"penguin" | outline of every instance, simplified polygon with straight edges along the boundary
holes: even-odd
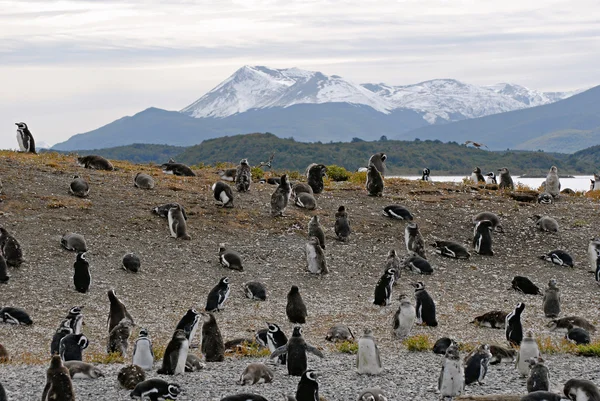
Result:
[[[6,363],[10,362],[10,356],[8,352],[5,347],[1,344],[0,345],[0,363]]]
[[[382,390],[378,388],[368,388],[363,391],[358,397],[358,401],[388,401],[388,398],[387,398]]]
[[[564,398],[559,395],[551,392],[541,391],[535,391],[537,392],[532,392],[520,398],[520,401],[562,401]]]
[[[549,171],[546,178],[545,183],[545,191],[550,194],[554,198],[558,198],[560,192],[561,186],[560,181],[558,175],[558,170],[556,166],[552,166]]]
[[[271,215],[275,217],[276,216],[283,216],[284,211],[287,207],[291,193],[291,188],[286,174],[281,176],[281,181],[277,188],[272,195],[270,204],[271,206]]]
[[[515,276],[512,281],[512,288],[517,291],[529,295],[542,295],[541,289],[530,280],[526,277],[522,276]]]
[[[72,195],[79,197],[84,198],[88,196],[90,191],[89,184],[82,178],[78,175],[74,175],[73,180],[70,184],[69,191]]]
[[[219,181],[212,185],[213,195],[214,199],[220,202],[222,207],[227,208],[234,208],[233,200],[234,202],[234,196],[230,186],[224,182]]]
[[[496,176],[494,172],[490,172],[486,174],[485,179],[485,184],[488,185],[497,185],[497,181]]]
[[[523,339],[523,330],[521,322],[521,315],[526,305],[521,302],[516,305],[515,309],[506,316],[505,329],[505,333],[507,341],[513,345],[520,345]]]
[[[98,368],[90,364],[84,362],[78,361],[64,361],[64,365],[69,371],[70,375],[72,379],[77,379],[81,378],[86,379],[96,379],[105,376],[103,372]]]
[[[336,324],[329,329],[327,333],[325,338],[327,341],[334,342],[353,341],[354,337],[349,327],[345,325],[341,324]]]
[[[555,279],[551,279],[548,284],[548,287],[545,292],[543,300],[543,308],[545,316],[551,318],[555,318],[559,315],[561,310],[560,305],[560,291],[558,287]]]
[[[230,285],[228,277],[222,277],[219,282],[208,294],[205,309],[208,312],[220,311],[223,307],[224,302],[226,301],[229,296],[230,292]]]
[[[584,318],[576,316],[570,316],[559,319],[555,319],[546,324],[550,331],[568,332],[570,327],[579,327],[584,329],[590,332],[596,332],[596,327]]]
[[[559,232],[559,226],[558,222],[554,219],[548,216],[544,216],[534,215],[533,218],[538,229],[543,232]]]
[[[435,252],[443,256],[456,259],[466,259],[470,258],[470,254],[464,246],[455,242],[449,241],[436,241],[430,245],[435,248]]]
[[[235,168],[231,168],[229,169],[221,170],[217,172],[217,173],[222,181],[227,181],[231,182],[235,181],[235,178],[237,169]]]
[[[225,347],[223,341],[217,322],[213,314],[209,312],[208,314],[203,314],[202,339],[201,350],[207,362],[222,362],[224,358]]]
[[[381,174],[374,165],[370,164],[368,167],[367,175],[366,188],[369,196],[376,196],[380,197],[383,195],[384,187],[384,183],[383,178]]]
[[[490,350],[492,357],[490,361],[490,365],[494,365],[499,364],[503,362],[508,362],[513,363],[516,359],[516,351],[513,349],[506,348],[496,345],[490,345]]]
[[[172,375],[183,374],[185,370],[185,366],[189,349],[189,343],[183,330],[177,329],[174,333],[166,348],[163,358],[161,369],[156,370],[158,374]]]
[[[130,398],[142,400],[148,398],[152,401],[158,401],[159,399],[170,400],[175,400],[181,392],[181,389],[179,385],[174,383],[169,383],[164,380],[157,378],[153,378],[144,381],[136,385],[132,392],[130,394]]]
[[[313,194],[319,194],[323,191],[324,187],[323,177],[326,176],[327,170],[326,166],[322,164],[315,164],[309,166],[307,170],[307,181],[308,185],[312,188]]]
[[[483,220],[476,223],[474,230],[473,246],[476,253],[480,255],[493,256],[494,252],[492,249],[492,237],[491,233],[493,229],[493,226],[491,222],[487,220]]]
[[[318,379],[320,375],[312,369],[307,369],[302,375],[297,387],[295,398],[296,401],[320,401],[321,399],[319,395],[319,384]]]
[[[256,394],[248,393],[238,393],[240,394],[231,395],[220,399],[219,401],[269,401],[264,397]]]
[[[561,266],[568,266],[572,268],[574,267],[574,263],[573,259],[569,254],[564,251],[560,250],[555,250],[539,257],[541,259],[552,263]]]
[[[348,241],[348,238],[351,233],[350,222],[349,224],[348,215],[344,205],[339,206],[338,210],[335,214],[335,222],[334,229],[336,236],[338,240],[344,242]]]
[[[432,327],[436,327],[438,323],[436,319],[436,307],[434,301],[425,289],[423,282],[419,282],[411,284],[415,287],[416,313],[416,323]]]
[[[398,205],[394,204],[395,205],[389,205],[384,208],[382,214],[387,217],[400,220],[412,221],[414,217],[408,209],[402,205]]]
[[[324,253],[322,248],[320,246],[318,237],[309,237],[305,247],[308,271],[313,274],[327,274],[329,273],[328,269],[326,265],[326,261]]]
[[[8,396],[7,398],[6,392],[3,386],[2,387],[2,383],[0,383],[0,401],[8,401]]]
[[[424,181],[431,181],[430,174],[430,169],[428,168],[424,168],[422,171],[422,175],[421,180]]]
[[[4,255],[0,247],[0,284],[5,284],[9,282],[10,276],[7,272],[8,268],[7,263],[4,257]]]
[[[107,345],[107,354],[115,354],[118,356],[126,356],[128,348],[128,341],[131,334],[132,324],[128,319],[124,319],[113,328],[109,334]]]
[[[465,383],[462,363],[460,359],[459,351],[456,345],[452,344],[447,348],[438,381],[438,390],[440,391],[441,399],[446,400],[451,399],[462,394]]]
[[[498,329],[505,329],[507,313],[503,311],[495,310],[483,314],[474,318],[471,322],[477,326],[482,327],[486,327]]]
[[[306,183],[298,182],[292,186],[292,197],[297,198],[299,194],[303,193],[307,193],[308,194],[313,195],[313,190],[311,186]]]
[[[263,363],[251,363],[246,366],[239,379],[237,384],[244,386],[248,384],[252,385],[256,384],[269,383],[273,381],[274,375],[273,371]]]
[[[84,306],[75,306],[70,309],[65,319],[61,322],[61,326],[68,327],[72,329],[74,334],[81,334],[83,327],[83,319],[84,317],[83,312]]]
[[[22,152],[37,154],[36,150],[35,141],[32,134],[25,122],[14,123],[17,125],[17,139],[21,153]]]
[[[187,222],[187,215],[183,206],[177,203],[169,203],[167,204],[161,205],[156,207],[152,209],[152,213],[164,218],[168,218],[168,213],[170,209],[178,205],[179,205],[184,218]]]
[[[65,233],[61,239],[61,246],[65,249],[69,251],[82,252],[87,252],[88,249],[84,236],[76,233]]]
[[[393,331],[395,338],[399,339],[403,339],[407,337],[410,333],[415,322],[416,318],[416,311],[408,296],[404,294],[399,296],[400,304],[394,316],[393,321]]]
[[[187,228],[186,221],[181,210],[181,205],[176,204],[168,211],[168,220],[169,228],[171,233],[171,237],[186,240],[191,240],[191,237],[187,233]]]
[[[244,284],[244,292],[247,298],[254,300],[265,301],[267,300],[267,295],[266,288],[264,284],[259,282],[254,281],[250,282]]]
[[[155,183],[154,179],[150,175],[143,173],[137,173],[135,177],[134,178],[134,185],[136,188],[145,189],[154,189],[155,185]]]
[[[267,342],[267,337],[268,329],[260,329],[255,332],[255,342],[261,347],[266,348],[268,347]]]
[[[186,359],[186,363],[185,372],[196,372],[201,370],[205,368],[206,366],[202,362],[201,358],[193,354],[189,353]]]
[[[195,177],[196,175],[189,166],[185,165],[186,164],[172,162],[168,162],[161,165],[163,172],[167,174],[171,174],[177,176],[184,176]]]
[[[578,345],[586,344],[590,344],[590,336],[588,332],[583,328],[570,326],[569,330],[565,337],[568,340],[573,342]]]
[[[33,321],[27,312],[20,308],[7,306],[7,307],[0,308],[0,321],[8,324],[19,325],[26,325],[28,326],[33,324]]]
[[[140,366],[136,365],[127,365],[120,369],[117,376],[117,380],[120,386],[125,389],[132,390],[140,383],[146,380],[146,373]]]
[[[598,270],[598,261],[600,258],[600,238],[592,238],[589,243],[588,248],[588,257],[590,264],[590,271],[595,272]],[[600,281],[597,277],[595,281]]]
[[[299,289],[296,285],[293,285],[290,290],[287,296],[286,314],[290,322],[294,324],[305,324],[307,316],[307,309],[301,296]]]
[[[441,355],[445,355],[445,354],[447,350],[452,344],[456,344],[456,343],[453,339],[446,337],[441,337],[435,342],[433,347],[432,349],[433,353]]]
[[[308,237],[315,236],[319,241],[320,246],[324,251],[325,247],[325,235],[322,226],[320,225],[319,216],[314,215],[309,222],[308,227]]]
[[[279,348],[287,344],[288,340],[286,335],[277,324],[267,322],[268,330],[267,328],[266,339],[267,346],[271,353],[276,351]],[[279,355],[278,361],[280,364],[285,365],[287,360],[287,354]]]
[[[385,153],[381,152],[380,153],[376,153],[371,156],[368,161],[367,165],[373,164],[382,177],[385,177],[386,173],[386,168],[385,161],[387,160],[387,156]]]
[[[475,168],[472,172],[471,176],[471,180],[476,184],[480,183],[481,182],[485,183],[485,179],[480,168],[479,167],[475,167]]]
[[[280,177],[270,177],[266,179],[266,182],[271,185],[278,185],[282,182],[281,181]]]
[[[136,255],[133,253],[129,253],[125,255],[124,254],[122,261],[122,266],[124,270],[134,273],[138,273],[141,263],[140,258]]]
[[[312,194],[306,193],[299,193],[295,198],[295,205],[301,208],[303,208],[309,210],[315,210],[317,206],[316,200],[314,196]]]
[[[151,339],[150,340],[148,329],[142,328],[139,332],[138,338],[136,339],[132,355],[132,364],[138,366],[147,371],[153,370],[154,358],[154,354]]]
[[[425,248],[425,244],[417,223],[408,223],[405,228],[405,243],[407,251],[417,253],[421,258],[426,259]]]
[[[390,269],[394,269],[395,271],[394,281],[394,285],[396,285],[400,277],[402,264],[395,250],[391,249],[393,250],[388,251],[387,259],[386,260],[384,272]]]
[[[356,365],[358,374],[379,375],[383,370],[379,352],[377,345],[373,336],[372,330],[369,328],[365,328],[363,336],[358,340],[358,348],[356,361]]]
[[[563,392],[567,398],[573,401],[600,401],[600,391],[596,385],[592,381],[580,379],[569,379],[564,385]]]
[[[270,358],[273,359],[283,354],[287,354],[287,362],[288,374],[291,376],[301,376],[307,369],[307,359],[306,352],[309,352],[323,359],[324,355],[316,348],[306,343],[306,342],[302,336],[302,330],[300,326],[294,326],[292,337],[289,340],[286,345],[280,347],[271,354]]]
[[[63,362],[59,356],[56,355],[51,358],[50,365],[47,371],[46,378],[47,376],[46,383],[42,396],[42,401],[58,400],[61,401],[75,401],[75,394],[69,370],[63,365]]]
[[[79,252],[76,257],[76,260],[74,264],[74,274],[73,278],[75,289],[79,292],[84,294],[88,292],[91,282],[91,275],[89,265],[89,263],[85,257],[85,252]]]
[[[231,250],[226,249],[225,244],[221,243],[219,246],[219,261],[222,266],[230,269],[239,271],[243,271],[242,258],[238,252]]]
[[[550,387],[549,372],[548,368],[544,364],[544,360],[540,357],[536,358],[531,358],[529,361],[530,372],[527,381],[527,390],[529,393],[537,391],[549,391]]]
[[[71,360],[82,361],[83,357],[82,354],[83,350],[87,348],[89,344],[89,342],[86,336],[82,334],[69,334],[62,338],[59,345],[59,354],[63,361],[69,361]]]
[[[176,327],[176,330],[183,330],[186,335],[186,337],[191,345],[198,327],[201,318],[199,313],[194,309],[192,308],[187,310],[186,314],[181,318]]]
[[[60,346],[60,341],[66,336],[70,334],[75,334],[72,328],[68,326],[60,326],[55,332],[52,339],[51,344],[50,351],[50,355],[59,354]],[[65,322],[68,324],[68,321]]]
[[[473,217],[472,221],[475,226],[478,222],[486,220],[492,222],[492,230],[500,233],[504,233],[503,226],[501,225],[500,218],[495,214],[491,212],[485,211],[479,213]]]
[[[117,297],[115,291],[112,289],[107,292],[110,303],[110,307],[109,314],[107,321],[108,331],[110,333],[114,327],[118,325],[123,319],[128,319],[131,323],[135,325],[134,321],[132,317],[127,310],[125,306]]]
[[[498,171],[500,176],[500,180],[499,189],[504,190],[514,190],[514,184],[508,168],[504,167],[500,169],[498,169]]]
[[[416,252],[408,252],[403,258],[401,262],[404,267],[410,270],[415,273],[429,275],[433,273],[433,269],[428,261],[415,253]]]
[[[538,194],[537,202],[540,204],[551,204],[554,202],[554,198],[549,193],[545,192]]]
[[[114,167],[110,161],[101,156],[95,155],[87,155],[89,156],[79,157],[77,159],[78,164],[83,167],[89,169],[113,171]]]
[[[530,370],[529,360],[532,358],[539,358],[540,354],[539,348],[531,330],[528,331],[520,344],[519,352],[517,353],[516,367],[521,376],[525,377],[529,376]]]
[[[476,382],[481,385],[482,385],[488,370],[488,365],[492,356],[489,345],[487,344],[482,344],[477,349],[475,353],[473,354],[466,360],[464,372],[465,378],[465,385],[469,385]]]
[[[18,267],[24,262],[22,249],[17,239],[7,231],[4,227],[0,227],[0,249],[3,255],[8,266],[14,267]]]
[[[373,304],[380,306],[387,306],[391,303],[392,287],[393,289],[394,279],[396,274],[395,269],[387,269],[378,281],[375,288]]]
[[[246,192],[249,190],[251,183],[251,169],[248,163],[248,159],[242,159],[236,169],[235,182],[236,187],[239,192]]]

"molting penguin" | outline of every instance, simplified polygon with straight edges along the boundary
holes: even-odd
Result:
[[[380,153],[376,153],[372,155],[369,159],[368,164],[369,165],[373,164],[382,177],[385,177],[386,173],[386,168],[385,161],[387,160],[387,156],[385,153],[381,152]]]
[[[248,163],[248,159],[242,159],[236,169],[235,182],[236,187],[239,192],[246,192],[249,190],[251,183],[251,169]]]
[[[291,188],[286,174],[281,176],[281,181],[277,188],[271,196],[271,216],[282,216],[288,204],[291,193]]]
[[[545,192],[549,193],[552,197],[556,198],[559,196],[561,187],[560,181],[558,175],[558,171],[556,166],[552,166],[549,171],[546,178],[545,183]]]
[[[299,194],[303,193],[307,193],[311,195],[313,195],[313,190],[311,186],[306,183],[298,182],[292,186],[292,197],[296,198]]]
[[[243,386],[249,384],[251,385],[265,383],[269,383],[273,381],[274,375],[273,371],[268,367],[262,363],[251,363],[246,366],[238,381],[238,384]]]
[[[276,351],[279,348],[287,344],[288,340],[286,335],[277,324],[267,322],[268,327],[266,335],[267,341],[267,346],[271,353]],[[287,360],[287,354],[279,355],[278,362],[281,364],[285,365]]]
[[[183,374],[185,370],[185,366],[189,349],[189,343],[183,330],[175,330],[171,340],[168,344],[165,351],[161,368],[157,370],[158,374],[172,375]]]
[[[174,206],[169,209],[168,216],[168,220],[169,228],[171,233],[171,237],[186,240],[191,240],[191,237],[187,233],[187,226],[186,221],[183,215],[181,207],[179,204],[175,204]]]
[[[110,161],[101,156],[95,155],[90,155],[86,156],[77,158],[77,163],[85,168],[99,170],[113,171],[114,167]]]
[[[190,176],[194,177],[196,175],[191,168],[184,164],[172,162],[168,162],[161,165],[163,172],[167,174],[172,174],[178,176]]]
[[[193,354],[189,353],[186,360],[186,363],[185,372],[196,372],[204,369],[207,366],[202,362],[201,358]]]
[[[542,295],[542,290],[529,279],[523,276],[515,276],[512,281],[512,288],[516,291],[529,295]]]
[[[485,181],[486,185],[497,185],[497,181],[496,176],[494,172],[488,172],[485,177]]]
[[[139,270],[141,263],[140,258],[136,255],[132,253],[127,253],[129,254],[124,255],[122,261],[122,265],[123,269],[130,272],[137,273]]]
[[[573,327],[577,327],[582,328],[590,332],[595,332],[597,328],[584,318],[576,316],[570,316],[559,319],[555,319],[546,324],[550,331],[554,331],[567,332]]]
[[[286,314],[290,322],[294,324],[302,324],[306,323],[307,309],[301,296],[299,290],[297,286],[293,285],[290,290],[287,296]]]
[[[213,195],[214,199],[220,202],[222,207],[227,208],[234,208],[233,200],[234,202],[234,196],[230,186],[226,182],[219,181],[212,185]]]
[[[110,333],[114,327],[118,325],[123,319],[127,319],[133,324],[135,324],[133,319],[127,310],[125,306],[117,297],[115,291],[112,289],[107,292],[110,303],[110,309],[108,318],[107,322],[108,328],[108,332]]]
[[[417,223],[409,223],[405,228],[405,243],[407,251],[417,253],[421,258],[426,259],[425,248],[425,244]]]
[[[232,169],[227,169],[218,171],[217,173],[219,176],[221,180],[226,181],[232,182],[236,180],[235,179],[237,169],[235,168],[230,168]]]
[[[118,325],[113,328],[109,334],[107,345],[107,354],[115,354],[119,356],[126,356],[128,348],[128,341],[131,334],[131,330],[134,325],[127,319],[123,319]]]
[[[415,253],[416,252],[408,252],[408,254],[404,256],[401,262],[405,268],[410,270],[415,273],[428,275],[433,273],[433,269],[428,261]]]
[[[416,318],[417,324],[420,324],[432,327],[436,327],[438,323],[436,319],[436,307],[434,301],[425,289],[424,283],[420,282],[411,284],[415,287],[416,313]]]
[[[15,123],[17,126],[17,139],[19,146],[21,152],[24,152],[36,154],[35,141],[27,125],[23,122]]]
[[[127,365],[120,369],[117,376],[117,380],[119,384],[122,388],[132,390],[140,383],[146,380],[146,373],[140,366],[136,365]]]
[[[154,354],[150,337],[147,329],[142,328],[139,333],[138,337],[135,342],[132,357],[132,364],[138,366],[147,371],[152,370],[154,362]]]
[[[63,362],[59,356],[55,355],[51,360],[49,369],[47,371],[47,378],[45,387],[42,396],[42,401],[56,400],[65,401],[75,401],[75,394],[69,370],[63,365]]]
[[[504,167],[498,170],[500,174],[500,180],[499,189],[515,190],[514,189],[514,184],[508,168]]]
[[[432,351],[434,354],[445,355],[445,354],[447,350],[452,344],[456,344],[456,343],[453,339],[446,337],[440,337],[434,344]]]
[[[89,267],[89,263],[85,257],[85,253],[81,252],[77,254],[75,263],[74,264],[74,274],[73,279],[75,288],[78,292],[83,293],[87,293],[89,289],[91,282],[91,275]]]
[[[390,304],[391,300],[392,290],[395,278],[396,273],[395,269],[387,269],[378,281],[375,288],[373,304],[381,306],[386,306]]]
[[[490,363],[491,365],[495,365],[504,362],[509,362],[513,363],[516,358],[516,351],[513,349],[505,348],[500,346],[494,345],[490,345],[490,352],[492,353],[492,357]]]
[[[15,237],[7,231],[4,227],[0,227],[0,249],[3,255],[8,266],[18,267],[24,262],[23,256],[22,249],[19,243]]]
[[[299,193],[295,198],[295,205],[301,208],[304,208],[308,210],[312,210],[316,209],[317,205],[316,199],[315,198],[312,194],[306,193],[302,192],[304,193]]]
[[[545,216],[534,215],[533,218],[538,229],[543,232],[559,232],[559,225],[557,221],[551,217]]]
[[[323,177],[326,176],[327,170],[326,166],[322,164],[315,164],[310,166],[309,166],[307,174],[307,184],[311,187],[314,194],[319,194],[323,191],[324,185],[323,181]]]
[[[598,261],[600,258],[600,238],[592,238],[588,246],[588,258],[590,265],[590,271],[595,272],[598,270]],[[597,277],[595,281],[600,281]]]
[[[294,326],[292,337],[289,340],[286,345],[279,347],[276,351],[271,354],[270,358],[273,359],[283,354],[287,354],[287,362],[288,374],[291,376],[301,376],[307,369],[307,357],[306,352],[309,352],[323,359],[324,355],[316,348],[306,343],[306,342],[302,336],[302,329],[298,326]]]
[[[382,197],[384,188],[384,183],[383,178],[381,174],[374,165],[368,165],[367,175],[366,188],[369,196],[375,196]]]
[[[459,353],[458,347],[453,344],[447,348],[438,381],[438,387],[442,400],[451,399],[461,394],[464,389],[464,379],[463,368]]]
[[[475,168],[472,172],[471,176],[471,180],[476,184],[480,183],[481,182],[485,183],[485,179],[480,168],[479,167],[475,167]]]
[[[424,168],[422,171],[422,175],[421,180],[424,181],[431,181],[430,174],[430,169],[428,168]]]
[[[350,224],[348,219],[348,215],[346,211],[345,206],[339,206],[338,210],[335,214],[335,220],[334,230],[338,240],[343,241],[341,242],[346,242],[351,232]]]
[[[243,285],[246,297],[253,300],[266,301],[267,297],[267,293],[266,288],[264,284],[259,282],[254,281],[252,282],[248,282]]]
[[[7,306],[7,307],[0,308],[0,321],[8,324],[19,325],[32,325],[33,321],[27,312],[20,308]]]
[[[309,222],[308,227],[308,237],[314,236],[319,239],[319,244],[324,251],[325,248],[325,235],[322,227],[320,224],[318,215],[314,215]]]
[[[85,239],[82,235],[74,233],[65,233],[61,239],[61,246],[65,249],[69,251],[82,252],[87,252],[87,245]]]
[[[90,191],[89,185],[84,179],[77,175],[73,176],[73,180],[70,184],[69,191],[72,195],[83,198],[88,196]]]
[[[476,223],[474,230],[473,246],[476,253],[482,255],[493,256],[494,253],[492,249],[492,237],[491,232],[493,229],[493,223],[487,220],[483,220]]]
[[[205,309],[208,312],[212,312],[221,310],[230,293],[230,285],[228,277],[223,277],[215,287],[208,293]]]
[[[400,339],[406,338],[410,333],[415,322],[416,318],[416,312],[415,308],[410,301],[409,297],[404,294],[399,296],[400,304],[394,316],[393,321],[393,331],[395,338]]]
[[[506,324],[506,318],[508,313],[502,311],[494,310],[496,311],[491,311],[479,316],[475,317],[471,322],[477,326],[482,327],[486,327],[500,329],[504,329]]]
[[[550,387],[549,372],[548,368],[544,364],[544,360],[540,357],[536,358],[532,358],[529,360],[530,370],[529,376],[527,380],[527,390],[529,393],[537,391],[549,391]]]
[[[568,332],[565,337],[568,340],[573,342],[578,345],[585,344],[590,344],[590,336],[588,332],[583,328],[570,326]]]
[[[387,217],[393,218],[394,219],[411,221],[413,220],[413,216],[409,210],[405,207],[401,205],[397,205],[389,205],[384,208],[382,214]]]
[[[561,401],[565,399],[559,395],[552,392],[540,391],[535,391],[537,392],[532,392],[522,397],[521,397],[519,401]]]
[[[219,246],[219,261],[222,266],[230,269],[239,271],[243,271],[242,258],[238,252],[231,250],[226,249],[225,244],[221,243]]]
[[[573,401],[596,401],[600,400],[600,391],[596,385],[592,381],[579,379],[569,379],[564,385],[563,391],[566,397]]]
[[[186,314],[181,318],[176,327],[176,330],[183,330],[191,345],[200,321],[200,316],[196,310],[192,308],[187,310]]]
[[[540,259],[547,261],[560,266],[565,266],[574,267],[574,263],[573,259],[569,254],[564,251],[560,250],[555,250],[540,256]]]
[[[326,265],[326,261],[324,253],[319,243],[319,239],[316,237],[309,237],[305,247],[308,270],[310,273],[317,274],[328,274],[329,272]]]
[[[481,344],[478,348],[475,353],[468,358],[465,363],[465,368],[464,372],[465,376],[465,385],[469,385],[474,383],[483,384],[483,381],[487,373],[488,365],[492,356],[489,345],[487,344]]]
[[[479,213],[475,216],[474,216],[472,220],[475,225],[479,222],[482,221],[486,220],[491,222],[492,224],[492,229],[497,232],[504,233],[504,231],[499,218],[496,214],[495,214],[491,212],[485,211],[480,213]]]
[[[394,269],[395,271],[394,281],[394,285],[396,285],[400,277],[401,273],[401,269],[402,265],[400,260],[395,250],[391,249],[388,253],[385,265],[385,267],[384,271],[387,271],[389,269]]]
[[[525,303],[518,303],[513,311],[506,316],[505,331],[506,338],[509,343],[514,346],[516,345],[520,345],[523,339],[523,328],[521,322],[521,315],[525,307]]]
[[[153,378],[142,382],[135,386],[134,390],[130,394],[130,398],[142,400],[148,398],[153,401],[161,399],[168,400],[175,400],[181,392],[181,389],[179,385],[172,383],[168,383],[160,378]]]
[[[377,375],[381,373],[383,369],[378,348],[370,328],[366,328],[363,335],[358,342],[358,347],[356,363],[358,374],[362,374]]]
[[[225,347],[223,341],[217,322],[213,314],[209,312],[210,313],[203,314],[202,339],[201,350],[207,362],[222,362],[224,358]]]
[[[0,247],[0,284],[5,284],[9,282],[10,277],[7,272],[8,267],[2,251]]]
[[[464,246],[455,242],[449,241],[436,241],[430,245],[435,248],[435,252],[443,256],[456,259],[468,259],[471,255]]]
[[[561,310],[560,305],[560,291],[558,287],[555,279],[551,279],[548,284],[548,287],[545,292],[543,300],[543,308],[545,316],[550,318],[554,318],[559,315]]]
[[[540,354],[539,348],[531,330],[527,332],[520,345],[519,352],[517,355],[516,367],[518,371],[521,375],[525,377],[529,376],[530,370],[530,359],[535,358],[539,358]]]
[[[319,390],[319,385],[318,380],[319,374],[313,370],[309,369],[303,373],[297,387],[296,396],[296,401],[320,401]]]
[[[78,361],[65,361],[64,365],[69,371],[70,375],[72,379],[77,379],[81,378],[88,379],[96,379],[105,376],[103,372],[98,368],[90,364],[84,362]]]
[[[179,205],[181,208],[182,213],[185,220],[187,220],[187,215],[183,206],[177,203],[170,203],[162,205],[156,207],[152,209],[152,213],[164,218],[168,218],[168,216],[169,210],[177,205]]]
[[[329,329],[325,338],[328,341],[334,342],[345,341],[353,341],[354,337],[349,327],[345,325],[341,324],[336,324]]]
[[[141,189],[153,189],[155,186],[155,182],[153,178],[149,175],[144,173],[137,173],[135,177],[134,178],[134,186]]]
[[[82,353],[84,349],[88,348],[89,342],[86,336],[82,334],[69,334],[61,339],[59,347],[59,354],[63,361],[69,361],[71,360],[82,361],[83,357]]]

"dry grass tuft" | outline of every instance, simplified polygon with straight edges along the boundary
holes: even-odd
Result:
[[[595,357],[600,357],[600,340],[598,340],[586,345],[574,345],[571,343],[569,343],[570,346],[574,346],[576,349],[575,353],[580,356]]]
[[[51,196],[41,198],[46,201],[46,207],[49,209],[69,208],[80,209],[90,209],[92,206],[92,202],[85,200],[68,196]]]
[[[431,339],[428,335],[422,334],[417,335],[413,336],[407,338],[402,341],[403,345],[406,346],[407,350],[411,351],[418,352],[430,351],[433,347],[433,343]]]
[[[269,349],[261,347],[258,343],[254,342],[244,341],[238,346],[228,352],[228,355],[241,358],[244,357],[256,358],[259,357],[267,357],[271,354]]]
[[[112,353],[106,353],[94,351],[86,354],[85,358],[88,363],[105,364],[113,364],[117,363],[120,364],[125,363],[125,358],[121,354],[116,352]]]
[[[598,201],[600,201],[600,191],[596,190],[597,191],[590,191],[586,192],[584,196],[587,198]]]
[[[354,341],[341,341],[343,342],[339,342],[335,343],[335,347],[337,351],[341,353],[352,354],[356,354],[358,351],[358,343]]]

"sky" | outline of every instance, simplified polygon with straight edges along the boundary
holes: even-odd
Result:
[[[338,1],[252,0],[163,1],[153,0],[66,0],[58,1],[0,0],[0,148],[17,148],[15,122],[26,121],[38,143],[50,145],[151,107],[180,110],[200,97],[244,65],[263,65],[275,68],[297,67],[341,76],[356,83],[381,82],[392,85],[409,84],[436,78],[452,78],[476,85],[510,82],[545,91],[558,91],[592,87],[600,83],[600,6],[596,0],[505,0],[501,1],[461,0],[342,0]]]

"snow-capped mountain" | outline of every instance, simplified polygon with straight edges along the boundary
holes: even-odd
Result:
[[[223,118],[255,109],[284,108],[300,104],[344,103],[367,106],[379,112],[387,114],[396,109],[407,109],[420,113],[429,124],[475,118],[530,107],[548,104],[568,97],[579,92],[541,92],[518,85],[504,83],[482,87],[468,84],[452,79],[437,79],[410,85],[394,86],[383,84],[355,84],[336,75],[328,76],[322,73],[293,68],[285,69],[273,69],[262,66],[244,66],[212,90],[180,112],[196,118],[214,117]]]

